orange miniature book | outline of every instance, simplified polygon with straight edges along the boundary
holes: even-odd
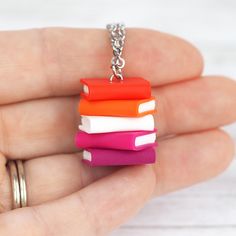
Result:
[[[149,114],[153,114],[155,111],[155,99],[156,98],[152,97],[148,99],[132,100],[108,100],[102,101],[104,100],[96,101],[89,101],[86,99],[82,98],[79,103],[78,110],[81,115],[96,116],[109,116],[130,117],[140,117]]]

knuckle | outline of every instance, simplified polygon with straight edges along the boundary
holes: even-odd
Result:
[[[52,232],[52,227],[49,226],[46,221],[41,214],[40,209],[37,207],[34,206],[30,208],[29,207],[31,215],[33,220],[34,226],[32,230],[34,230],[34,234],[33,235],[47,236],[51,236],[55,235],[53,231]]]
[[[101,232],[101,227],[99,227],[99,222],[100,222],[99,218],[95,212],[95,214],[91,214],[85,201],[83,194],[80,192],[78,192],[77,195],[78,209],[79,215],[83,216],[83,221],[87,223],[85,225],[84,223],[83,231],[86,231],[86,234],[89,235],[102,235]]]
[[[9,153],[9,132],[7,122],[6,113],[3,108],[0,108],[0,151],[6,155],[10,154]]]
[[[218,130],[218,136],[217,145],[220,147],[218,148],[220,153],[218,161],[220,162],[221,171],[225,170],[231,163],[234,157],[235,151],[235,146],[233,140],[226,132],[222,130]]]
[[[6,158],[0,152],[0,213],[2,213],[11,210],[12,195],[11,192],[10,180],[6,167]]]

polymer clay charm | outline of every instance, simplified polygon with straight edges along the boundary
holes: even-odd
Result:
[[[107,27],[111,36],[111,44],[113,49],[112,68],[113,73],[110,78],[89,78],[81,79],[83,90],[81,94],[81,99],[78,105],[78,111],[81,116],[81,123],[75,138],[75,143],[78,148],[84,149],[83,154],[83,161],[90,166],[100,166],[133,165],[147,164],[154,163],[156,159],[156,155],[155,150],[157,145],[156,140],[156,132],[154,118],[153,116],[156,111],[156,100],[151,94],[151,86],[149,81],[139,77],[127,77],[123,78],[122,71],[126,61],[121,57],[124,44],[125,34],[124,24],[112,24]]]

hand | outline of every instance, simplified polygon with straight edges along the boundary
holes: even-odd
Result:
[[[109,76],[110,59],[112,53],[108,36],[106,30],[98,30],[51,28],[53,29],[30,30],[0,33],[0,200],[1,205],[0,226],[0,236],[14,235],[21,236],[43,235],[74,236],[104,235],[125,221],[142,207],[146,201],[152,197],[180,189],[208,179],[222,172],[232,160],[234,147],[232,140],[218,127],[236,121],[236,83],[229,79],[217,76],[201,76],[203,65],[202,57],[196,49],[188,43],[178,38],[162,33],[148,30],[132,29],[127,30],[127,37],[124,54],[126,65],[124,72],[125,76],[141,76],[151,81],[153,95],[157,97],[158,111],[156,118],[159,136],[158,158],[155,165],[138,166],[123,168],[90,168],[80,162],[81,154],[74,146],[74,136],[80,119],[76,111],[81,87],[79,81],[80,77],[102,77]],[[25,166],[29,203],[29,207],[11,211],[12,197],[9,178],[5,166],[7,159],[26,159]]]

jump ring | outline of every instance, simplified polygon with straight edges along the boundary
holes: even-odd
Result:
[[[121,81],[125,80],[124,79],[122,75],[123,74],[119,74],[115,75],[113,73],[110,77],[109,81],[112,82],[113,82],[113,79],[116,78],[120,80]]]

